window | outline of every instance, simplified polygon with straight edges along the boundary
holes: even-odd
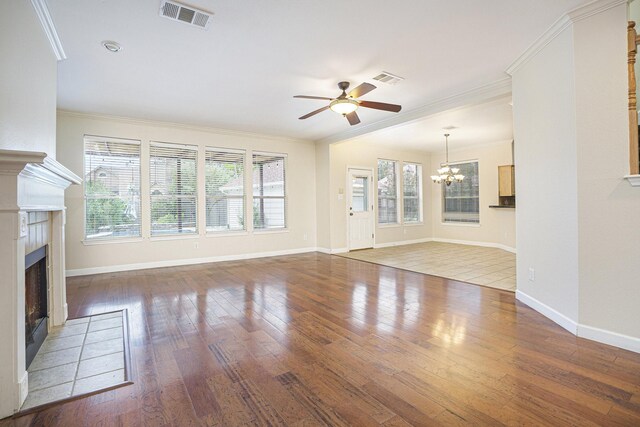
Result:
[[[193,146],[162,143],[150,143],[150,189],[151,211],[151,236],[178,234],[197,234],[197,190],[196,186],[197,178],[197,147]]]
[[[207,148],[205,152],[205,178],[206,200],[206,228],[207,232],[245,230],[245,205],[244,164],[245,152]]]
[[[86,240],[119,238],[126,237],[141,237],[140,218],[140,141],[86,136],[84,140],[84,156],[85,236]]]
[[[285,175],[285,164],[286,156],[281,154],[254,153],[252,157],[253,159],[253,225],[257,230],[286,228],[286,198]]]
[[[403,168],[403,221],[406,223],[414,223],[422,221],[422,169],[421,165],[412,163],[404,163]]]
[[[378,224],[392,224],[398,222],[397,207],[397,190],[396,167],[396,162],[389,160],[378,160]]]
[[[442,183],[443,193],[443,221],[455,223],[479,223],[479,186],[478,161],[472,162],[458,163],[454,166],[460,169],[460,174],[464,175],[464,180],[460,183],[453,182],[449,187]]]

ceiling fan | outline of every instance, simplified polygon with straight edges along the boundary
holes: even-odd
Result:
[[[393,112],[398,112],[402,109],[400,105],[377,102],[369,101],[361,101],[357,99],[375,89],[377,87],[368,83],[362,83],[347,94],[346,91],[351,83],[344,81],[337,84],[339,88],[343,93],[336,98],[299,95],[294,96],[294,98],[326,100],[330,101],[328,105],[298,118],[302,120],[306,119],[328,109],[343,115],[349,122],[352,126],[361,122],[356,112],[357,107],[362,107]]]

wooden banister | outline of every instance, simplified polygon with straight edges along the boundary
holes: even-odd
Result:
[[[636,83],[635,68],[638,42],[639,38],[635,29],[636,22],[632,21],[628,21],[628,81],[629,85],[628,94],[629,102],[628,106],[629,112],[629,119],[630,167],[630,175],[636,175],[640,173],[639,133],[637,109]]]

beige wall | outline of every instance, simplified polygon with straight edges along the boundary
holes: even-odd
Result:
[[[480,224],[462,225],[442,222],[442,191],[441,186],[428,183],[432,188],[431,206],[433,221],[433,238],[438,239],[477,242],[484,244],[494,244],[505,249],[515,250],[516,241],[515,236],[515,210],[490,208],[489,205],[498,205],[498,166],[512,164],[511,140],[497,143],[457,150],[450,150],[450,161],[458,161],[477,160],[479,168]],[[432,154],[430,171],[436,171],[445,160],[444,153]],[[518,172],[516,167],[516,181]]]
[[[83,138],[85,134],[142,140],[142,182],[143,240],[127,243],[84,244],[83,224],[84,218],[83,187],[79,186],[68,189],[65,198],[67,209],[66,248],[67,269],[73,274],[82,272],[103,271],[148,263],[155,265],[185,263],[191,260],[205,260],[239,257],[250,254],[283,253],[316,248],[315,146],[309,142],[284,139],[168,124],[99,117],[60,112],[58,116],[58,155],[67,167],[77,174],[83,177]],[[288,154],[286,177],[288,204],[288,230],[210,237],[205,235],[204,228],[200,225],[200,235],[195,238],[186,236],[169,240],[161,238],[149,239],[148,234],[149,212],[148,188],[149,184],[148,161],[148,141],[158,141],[228,148],[284,153]],[[204,179],[202,173],[199,177],[199,188],[203,189]],[[200,218],[204,217],[202,204],[199,199]]]
[[[640,188],[633,188],[622,177],[628,173],[628,123],[626,105],[626,31],[627,11],[625,3],[580,17],[513,74],[514,126],[516,149],[518,208],[517,212],[518,288],[533,305],[560,323],[570,326],[581,336],[640,351],[640,263],[638,259],[640,236]],[[535,266],[535,281],[527,281],[527,269]]]
[[[578,179],[579,275],[579,316],[580,324],[638,338],[636,351],[640,351],[640,264],[639,260],[640,236],[640,187],[632,188],[622,177],[628,173],[628,138],[626,36],[626,5],[620,6],[576,23],[574,27],[574,40],[576,87],[576,113],[578,152]]]
[[[573,52],[573,28],[567,28],[513,76],[513,95],[515,158],[517,169],[516,189],[517,199],[516,223],[517,241],[517,276],[518,290],[540,301],[575,322],[578,320],[578,275],[577,176],[574,73]],[[535,281],[528,281],[529,267],[534,269]]]
[[[423,223],[416,225],[388,225],[378,226],[376,216],[375,239],[375,245],[381,245],[423,239],[431,237],[431,210],[428,204],[431,198],[431,186],[427,180],[430,162],[429,153],[392,149],[373,144],[365,136],[351,141],[330,145],[330,204],[328,214],[331,220],[330,234],[331,238],[331,249],[335,251],[347,248],[347,193],[346,184],[347,168],[352,167],[360,167],[372,169],[374,176],[374,183],[377,182],[377,159],[385,159],[421,163],[423,170]],[[374,186],[374,197],[377,216],[377,191]],[[343,197],[339,198],[340,192],[344,193]]]
[[[0,13],[0,55],[2,59],[0,67],[0,149],[22,150],[44,152],[55,159],[56,153],[55,135],[56,123],[56,105],[57,63],[50,44],[45,35],[34,9],[29,1],[21,0],[2,1],[2,13]]]

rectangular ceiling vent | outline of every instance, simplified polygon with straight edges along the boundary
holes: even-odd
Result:
[[[403,80],[405,78],[386,72],[383,71],[382,73],[374,77],[373,76],[373,80],[377,80],[377,81],[391,85],[394,85],[398,83]]]
[[[201,10],[172,1],[161,0],[159,14],[163,17],[201,28],[207,30],[211,23],[213,14],[212,13]]]

